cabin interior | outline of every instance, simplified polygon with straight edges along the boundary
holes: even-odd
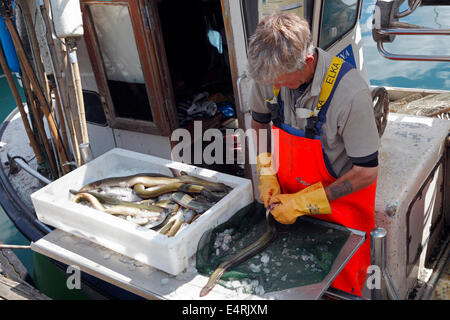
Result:
[[[208,1],[197,0],[186,2],[163,0],[158,2],[158,9],[169,70],[180,120],[181,111],[179,106],[189,100],[197,94],[207,92],[210,96],[221,95],[223,100],[233,101],[233,94],[226,38],[220,4],[220,0]],[[181,127],[186,121],[180,121]]]

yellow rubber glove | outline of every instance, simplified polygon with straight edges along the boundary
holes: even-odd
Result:
[[[298,217],[307,214],[309,215],[314,214],[331,214],[331,208],[324,189],[322,183],[319,182],[296,193],[290,194],[282,194],[276,195],[271,198],[270,205],[279,203],[271,211],[271,213],[277,221],[283,224],[291,224],[295,222]]]
[[[276,172],[272,155],[269,153],[260,153],[257,158],[257,174],[258,172],[260,198],[263,202],[265,207],[267,208],[273,196],[281,193],[280,188]]]

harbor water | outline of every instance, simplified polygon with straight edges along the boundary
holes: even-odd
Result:
[[[12,244],[29,245],[29,241],[17,230],[2,208],[0,206],[0,243]],[[0,68],[0,120],[3,121],[16,107],[16,103],[12,94],[10,91],[7,79]],[[14,252],[26,267],[30,275],[33,275],[34,270],[33,265],[33,256],[31,250],[14,250]],[[23,99],[23,92],[21,92]]]
[[[410,88],[418,88],[442,90],[450,90],[450,62],[410,61],[400,61],[388,60],[380,55],[372,38],[372,21],[376,0],[364,0],[360,22],[362,35],[364,59],[371,85]],[[398,54],[450,56],[450,36],[446,35],[406,36],[396,36],[393,43],[383,45],[388,52]],[[426,6],[417,8],[412,14],[399,21],[435,29],[450,29],[450,6]],[[408,1],[405,1],[400,10],[406,10]]]

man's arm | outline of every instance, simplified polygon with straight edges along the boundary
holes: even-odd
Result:
[[[354,165],[351,170],[350,170],[331,184],[324,188],[328,199],[330,202],[337,199],[352,193],[360,190],[368,186],[374,182],[377,177],[378,167],[362,167]]]
[[[333,183],[324,188],[329,201],[331,201],[360,190],[370,185],[376,180],[378,171],[378,152],[380,141],[373,113],[373,105],[369,90],[366,88],[358,91],[354,94],[350,104],[350,108],[341,108],[340,118],[338,116],[338,127],[342,130],[340,133],[345,146],[346,153],[353,165],[351,169],[340,177]]]

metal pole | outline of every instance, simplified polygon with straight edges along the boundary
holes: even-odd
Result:
[[[34,117],[34,121],[36,125],[38,133],[42,141],[49,163],[50,171],[53,177],[54,178],[58,178],[58,171],[56,163],[55,157],[49,143],[42,118],[37,108],[33,93],[32,86],[26,73],[24,71],[22,74],[22,81],[25,91],[29,97],[29,102],[28,109],[32,117]],[[22,69],[23,64],[19,59],[19,63]]]
[[[0,244],[0,250],[9,249],[30,249],[31,247],[32,246],[22,245],[14,245]]]
[[[386,267],[386,237],[387,233],[384,228],[376,228],[371,231],[371,262],[372,266],[378,266],[380,270],[379,276],[382,278],[378,280],[381,286],[380,288],[375,288],[371,289],[371,299],[376,300],[387,300],[386,288],[383,277],[384,271]]]
[[[54,35],[53,25],[50,20],[50,16],[51,12],[49,0],[44,0],[43,5],[41,8],[41,15],[46,27],[47,42],[49,49],[51,58],[52,66],[54,70],[58,94],[62,106],[65,119],[69,129],[73,152],[74,152],[77,163],[82,163],[79,161],[80,157],[78,147],[78,141],[75,135],[75,130],[68,100],[67,91],[63,77],[63,64],[62,60],[65,59],[65,53],[58,52],[54,42],[53,33]],[[69,160],[73,160],[72,154]],[[62,55],[61,59],[57,58]]]
[[[69,60],[68,48],[62,38],[59,42],[61,52],[63,68],[64,68],[68,92],[68,95],[70,108],[76,141],[76,156],[77,165],[81,167],[81,158],[78,147],[79,143],[82,143],[82,137],[80,121],[77,105],[77,97],[76,93],[75,86],[72,75],[72,70],[70,65]]]
[[[18,157],[11,157],[10,164],[14,163],[18,165],[28,173],[47,185],[48,184],[49,184],[53,181],[45,177],[38,172],[33,169],[22,159]],[[8,158],[10,158],[9,156],[8,154]]]
[[[55,97],[55,103],[59,119],[59,125],[61,133],[63,145],[64,145],[66,150],[70,150],[68,138],[66,128],[66,124],[59,94],[57,87],[56,82],[49,81],[49,82],[51,86],[51,92],[53,92]],[[72,160],[72,156],[70,152],[68,152],[68,160]]]
[[[75,38],[67,38],[66,41],[68,52],[69,61],[72,74],[72,79],[74,83],[74,87],[76,92],[77,103],[76,104],[79,117],[81,133],[81,143],[89,143],[88,131],[87,129],[85,109],[83,95],[81,80],[80,72],[78,63],[77,52],[77,43]]]
[[[29,38],[32,49],[31,51],[34,62],[37,77],[38,77],[43,87],[43,91],[47,100],[47,101],[51,101],[50,93],[50,89],[48,81],[43,62],[39,44],[36,33],[30,9],[28,4],[28,0],[20,0],[18,3],[22,11],[23,16],[26,30]]]
[[[25,130],[30,142],[30,144],[36,156],[38,163],[43,163],[44,159],[39,149],[36,141],[34,138],[32,130],[28,120],[27,114],[25,110],[18,90],[8,65],[5,58],[2,47],[0,45],[0,65],[3,70],[6,77],[12,93],[15,100],[21,116],[24,126]]]
[[[21,41],[19,37],[16,29],[11,19],[4,19],[7,28],[11,36],[22,67],[23,67],[22,72],[27,75],[43,111],[48,123],[50,131],[55,141],[57,148],[56,148],[59,155],[61,161],[61,165],[67,162],[66,151],[63,146],[60,137],[59,133],[50,111],[51,111],[50,107],[39,84],[35,74],[29,62],[26,57]]]

